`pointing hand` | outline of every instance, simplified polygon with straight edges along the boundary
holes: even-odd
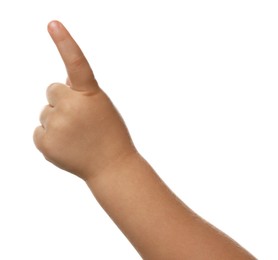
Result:
[[[46,159],[61,168],[77,175],[86,181],[95,175],[120,162],[122,158],[136,152],[127,129],[121,117],[106,94],[99,87],[92,70],[87,60],[79,47],[67,30],[59,21],[51,21],[48,26],[49,33],[58,49],[67,71],[68,77],[67,84],[55,83],[50,85],[47,89],[47,98],[49,103],[42,112],[40,118],[41,125],[36,128],[34,134],[34,142],[38,149],[42,152]]]

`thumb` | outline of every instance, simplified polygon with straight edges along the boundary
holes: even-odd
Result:
[[[92,70],[88,62],[80,48],[67,30],[59,21],[53,21],[48,24],[48,31],[54,42],[58,50],[65,65],[67,72],[71,88],[78,91],[90,91],[99,87],[96,81]]]

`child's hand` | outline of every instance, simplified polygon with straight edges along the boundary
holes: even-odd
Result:
[[[62,24],[56,21],[52,21],[48,26],[48,30],[61,55],[67,70],[68,76],[67,85],[56,83],[49,86],[47,90],[47,98],[49,103],[42,112],[40,118],[41,126],[37,127],[34,133],[34,141],[38,149],[42,152],[46,159],[53,163],[57,166],[73,173],[85,180],[87,180],[107,167],[113,167],[113,164],[120,162],[122,158],[136,151],[133,145],[125,124],[109,99],[104,92],[100,89],[91,69],[87,61],[79,47]]]
[[[139,252],[143,259],[256,259],[227,236],[202,219],[183,203],[174,194],[163,182],[148,163],[138,154],[132,142],[124,122],[107,96],[99,87],[91,69],[81,50],[61,23],[55,21],[49,24],[49,31],[64,61],[68,74],[67,85],[61,84],[51,84],[47,91],[48,104],[42,112],[40,117],[41,125],[35,130],[34,137],[35,144],[47,159],[59,167],[71,172],[84,179],[100,204]]]

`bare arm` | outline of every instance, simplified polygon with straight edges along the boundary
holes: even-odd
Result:
[[[98,201],[144,259],[255,259],[249,253],[230,238],[205,221],[179,200],[163,182],[147,162],[143,159],[134,146],[124,123],[119,114],[107,96],[99,87],[91,69],[81,50],[67,31],[60,22],[51,22],[49,26],[49,32],[55,43],[62,57],[68,72],[68,78],[67,85],[54,83],[47,89],[48,104],[40,116],[41,126],[35,129],[34,140],[39,150],[44,154],[45,158],[59,167],[75,174],[85,181]]]
[[[254,259],[251,255],[230,238],[202,219],[177,198],[162,181],[146,161],[137,154],[132,154],[125,158],[118,164],[114,165],[107,169],[98,176],[87,181],[90,188],[98,201],[134,246],[144,259]]]

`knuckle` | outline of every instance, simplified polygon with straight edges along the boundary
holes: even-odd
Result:
[[[47,94],[53,93],[57,87],[58,83],[54,83],[50,84],[47,88],[47,91],[46,89]]]
[[[53,83],[48,86],[46,92],[48,97],[49,96],[53,96],[57,94],[61,89],[62,87],[63,89],[64,85],[60,83]]]
[[[33,139],[34,143],[38,150],[42,152],[43,154],[44,148],[45,132],[42,126],[38,126],[35,130],[33,135]]]
[[[39,139],[41,128],[41,126],[38,126],[34,131],[33,136],[33,140],[36,146],[38,147],[37,143],[38,144],[40,139],[40,137]]]
[[[62,130],[63,126],[63,122],[61,120],[55,119],[56,120],[51,120],[49,129],[45,130],[42,126],[38,126],[35,130],[33,136],[34,143],[37,148],[48,161],[53,162],[57,157],[58,159],[60,151],[62,146],[61,144],[65,143],[63,140],[63,135],[56,134],[58,130],[59,131]]]
[[[34,137],[34,141],[37,148],[45,157],[51,157],[51,156],[53,152],[53,147],[54,147],[52,138],[46,133],[45,133],[42,135],[37,135],[35,131]]]

